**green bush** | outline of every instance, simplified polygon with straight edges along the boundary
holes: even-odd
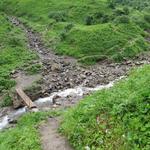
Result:
[[[42,65],[40,64],[34,64],[30,66],[26,68],[25,67],[25,72],[26,70],[27,74],[32,75],[36,74],[40,72],[42,68]]]
[[[114,0],[108,0],[108,7],[112,8],[113,10],[115,8],[116,4]]]
[[[96,12],[92,14],[91,14],[87,16],[86,15],[85,21],[85,25],[93,25],[97,24],[106,23],[110,21],[111,20],[111,16],[108,15],[103,13],[104,12]]]
[[[128,7],[124,7],[123,10],[125,15],[129,15],[130,11]]]
[[[118,18],[115,20],[117,23],[130,23],[130,18],[127,16],[123,15],[123,16],[116,17]]]
[[[68,32],[69,31],[74,27],[74,24],[73,23],[69,23],[65,26],[64,30]]]
[[[51,11],[49,14],[49,18],[56,20],[58,22],[65,22],[67,17],[67,16],[66,12],[62,11]]]
[[[13,105],[12,104],[12,100],[11,95],[10,97],[7,93],[7,95],[5,95],[2,101],[1,103],[0,101],[0,107],[5,107]]]
[[[74,26],[74,24],[72,23],[68,23],[60,33],[59,36],[61,41],[64,41],[66,38],[68,33]]]
[[[149,24],[150,22],[150,14],[146,14],[145,16],[144,14],[144,18]]]
[[[118,16],[125,15],[125,13],[124,9],[120,8],[119,8],[115,10],[115,14]]]
[[[85,25],[92,25],[94,23],[94,19],[93,16],[87,16],[85,19]]]

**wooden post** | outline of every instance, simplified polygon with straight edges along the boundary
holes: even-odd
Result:
[[[37,108],[37,107],[32,101],[24,92],[21,88],[16,88],[16,91],[17,93],[21,98],[27,107],[28,106],[31,110],[33,108]]]

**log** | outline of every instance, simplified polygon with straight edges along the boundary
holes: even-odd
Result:
[[[37,108],[38,107],[34,104],[36,103],[33,103],[31,99],[27,96],[21,88],[16,88],[16,91],[18,95],[23,101],[26,106],[31,109],[33,108]]]

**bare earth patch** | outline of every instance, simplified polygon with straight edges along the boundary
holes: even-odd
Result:
[[[66,139],[61,135],[59,134],[57,130],[58,130],[60,119],[58,118],[50,118],[49,117],[48,122],[44,123],[41,125],[39,130],[40,130],[41,137],[42,147],[43,150],[73,150]]]

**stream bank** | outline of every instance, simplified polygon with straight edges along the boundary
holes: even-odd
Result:
[[[47,97],[51,95],[51,93],[56,92],[70,88],[73,88],[81,85],[84,87],[93,88],[97,86],[98,85],[105,85],[114,80],[122,76],[126,76],[128,73],[128,71],[135,67],[150,63],[150,53],[146,53],[138,56],[137,57],[132,59],[133,60],[125,60],[121,63],[117,63],[106,60],[101,61],[95,65],[91,66],[81,66],[74,58],[66,56],[60,56],[56,55],[52,49],[47,47],[46,47],[41,38],[41,35],[32,30],[32,29],[20,21],[18,18],[14,17],[9,17],[9,21],[15,26],[22,29],[22,30],[25,34],[28,41],[27,45],[30,50],[36,53],[39,57],[38,63],[42,64],[42,70],[40,74],[41,77],[39,86],[41,87],[36,90],[35,88],[34,92],[30,92],[30,91],[27,93],[29,97],[31,97],[32,100],[36,100],[40,97]]]
[[[39,87],[41,88],[35,88],[34,92],[32,91],[27,92],[27,94],[32,100],[36,101],[37,105],[46,110],[49,110],[49,108],[64,108],[70,106],[80,100],[83,96],[88,94],[93,91],[98,90],[105,88],[111,87],[116,80],[123,76],[126,76],[131,68],[142,66],[144,64],[150,64],[150,53],[143,54],[138,56],[132,60],[126,60],[121,63],[112,62],[105,60],[100,62],[95,65],[87,67],[82,66],[73,58],[66,56],[60,56],[56,55],[51,49],[46,47],[42,41],[41,36],[23,23],[19,19],[15,17],[10,17],[8,18],[11,23],[24,31],[27,39],[29,40],[27,44],[29,49],[37,54],[39,57],[38,63],[42,64],[43,68],[41,72],[37,75],[35,77],[33,76],[26,75],[22,70],[18,70],[14,72],[13,76],[17,83],[17,86],[24,88],[24,84],[29,86],[36,79],[40,78],[40,82]],[[1,121],[6,123],[8,119],[9,122],[9,117],[10,112],[15,111],[11,108],[4,108],[0,110],[1,114]],[[16,104],[17,108],[21,105],[21,102],[14,99],[14,103]]]
[[[123,76],[127,75],[130,69],[141,65],[150,63],[150,55],[145,54],[138,56],[132,60],[126,60],[121,63],[117,63],[106,61],[102,61],[97,64],[93,66],[87,67],[83,67],[77,63],[75,59],[69,57],[63,56],[56,56],[52,50],[44,46],[39,34],[36,33],[31,29],[27,27],[16,18],[12,17],[13,18],[9,18],[12,23],[17,26],[21,28],[26,34],[28,41],[28,46],[30,50],[34,51],[38,54],[39,58],[38,63],[42,64],[43,68],[40,74],[39,74],[41,78],[42,82],[40,82],[41,89],[35,92],[36,93],[30,92],[27,94],[34,100],[38,107],[38,111],[45,111],[59,109],[64,109],[73,105],[83,98],[83,96],[90,94],[94,91],[105,89],[112,87],[114,83]],[[7,127],[13,127],[17,122],[18,117],[25,113],[29,111],[26,107],[24,107],[17,110],[10,109],[10,108],[2,110],[0,112],[3,112],[1,116],[0,123],[0,129]],[[50,141],[50,135],[45,131],[55,131],[55,133],[52,132],[51,138],[55,140],[55,136],[60,136],[56,133],[58,126],[56,120],[54,118],[49,120],[47,124],[41,127],[41,133],[43,138],[42,142],[43,144],[48,143],[48,148],[42,148],[48,150],[55,141]],[[17,82],[17,86],[24,85],[24,79],[27,79],[27,85],[33,81],[34,77],[29,79],[24,74],[21,70],[17,70],[17,74],[14,74],[16,81],[19,77],[19,82]],[[58,143],[54,144],[57,148],[57,144],[61,144],[62,140],[58,140]],[[65,147],[65,143],[63,141],[63,148]],[[38,91],[38,99],[36,99],[37,95]]]

